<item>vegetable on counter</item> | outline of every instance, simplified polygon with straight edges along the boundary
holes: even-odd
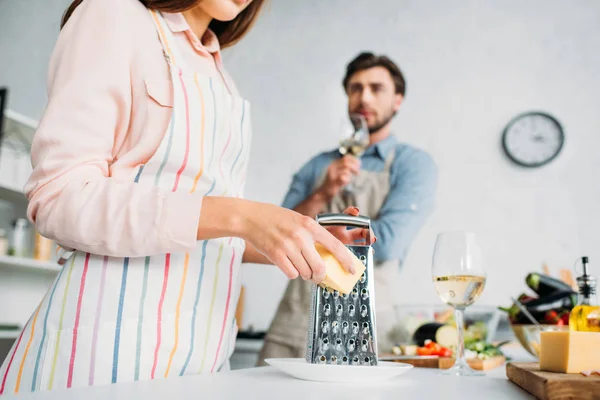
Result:
[[[536,273],[529,273],[525,279],[526,285],[540,297],[534,297],[523,293],[518,297],[518,301],[522,304],[536,321],[542,324],[561,325],[568,324],[569,313],[577,303],[577,294],[568,283],[562,281],[544,274]],[[501,310],[507,312],[511,324],[532,324],[532,321],[524,314],[515,302],[509,308],[497,307]]]
[[[519,302],[520,302],[523,304],[527,303],[533,300],[537,299],[537,297],[530,296],[525,293],[522,293],[518,298]]]
[[[431,340],[427,340],[424,346],[404,345],[398,345],[393,347],[392,351],[394,355],[416,356],[428,356],[449,357],[453,357],[453,350],[443,346]],[[465,341],[465,357],[468,359],[478,359],[483,360],[497,356],[504,356],[500,348],[502,344],[496,345],[488,343],[482,340]]]
[[[542,312],[564,308],[571,310],[577,303],[577,294],[574,292],[566,292],[560,291],[531,301],[525,304],[527,309],[536,312]]]
[[[555,278],[551,277],[547,275],[536,273],[531,273],[527,275],[525,280],[528,287],[530,288],[541,297],[544,297],[549,295],[556,291],[569,292],[575,293],[571,286],[564,282]]]
[[[519,300],[522,304],[532,315],[538,322],[545,323],[550,323],[547,317],[547,313],[551,311],[562,314],[565,312],[569,312],[577,303],[577,295],[573,292],[561,292],[559,291],[543,297],[524,302]],[[515,303],[508,308],[504,308],[500,307],[499,309],[507,312],[512,323],[516,323],[531,324],[531,321],[524,315]]]
[[[485,341],[488,335],[486,322],[479,321],[467,325],[464,331],[464,342],[475,341]]]
[[[563,311],[559,313],[553,310],[552,310],[545,313],[544,318],[544,323],[549,324],[561,326],[566,325],[568,326],[569,322],[570,312],[566,311]]]
[[[457,345],[458,333],[454,322],[451,317],[445,324],[437,322],[426,323],[417,329],[413,337],[413,341],[417,345],[412,345],[402,344],[393,346],[392,353],[396,355],[413,356],[429,356],[452,357]],[[477,359],[484,360],[496,356],[504,356],[500,348],[506,342],[496,345],[487,342],[487,325],[482,321],[477,321],[467,325],[464,336],[465,344],[465,355],[467,359]],[[549,318],[553,318],[558,317],[558,315],[549,314]]]
[[[415,332],[413,336],[413,341],[419,346],[423,347],[428,340],[439,344],[444,347],[451,347],[456,345],[458,338],[457,330],[454,326],[447,324],[434,322],[430,323],[427,323],[419,327]]]
[[[417,355],[417,348],[419,348],[415,345],[397,345],[392,347],[392,352],[394,355],[398,355],[413,356]]]
[[[413,356],[432,356],[447,357],[451,357],[453,353],[450,349],[442,346],[434,341],[427,340],[423,346],[409,345],[397,345],[392,347],[392,353],[396,355]]]
[[[444,347],[437,343],[433,341],[428,340],[423,347],[417,347],[417,355],[424,356],[431,356],[448,357],[452,357],[452,351],[448,348]]]
[[[465,358],[469,359],[476,358],[483,360],[491,358],[497,356],[504,356],[500,348],[501,344],[497,346],[483,341],[472,341],[470,342],[465,342]]]

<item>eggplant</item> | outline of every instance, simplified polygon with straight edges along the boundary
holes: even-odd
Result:
[[[551,294],[525,303],[524,305],[528,311],[537,313],[541,312],[544,313],[551,310],[570,310],[577,305],[577,301],[578,295],[573,291],[557,291]]]
[[[523,303],[521,304],[525,304],[528,302],[536,299],[538,297],[533,297],[526,294],[527,293],[522,293],[518,298],[519,302]]]
[[[547,296],[527,301],[522,304],[537,321],[541,323],[545,323],[545,316],[548,311],[556,311],[557,313],[565,311],[568,312],[577,304],[577,296],[574,292],[558,291]],[[514,304],[508,308],[499,307],[500,310],[507,312],[512,323],[521,324],[531,324],[531,321],[524,315],[516,304]]]
[[[424,346],[426,341],[429,340],[433,341],[444,347],[456,346],[458,335],[456,327],[446,324],[433,322],[431,323],[427,323],[419,327],[415,332],[413,336],[413,342],[419,346]]]
[[[511,323],[514,324],[533,324],[531,320],[523,313],[519,310],[515,315],[511,317]],[[544,312],[530,312],[530,313],[536,321],[540,323],[544,323],[544,321],[546,313]]]
[[[551,277],[547,275],[536,273],[531,273],[527,275],[525,280],[528,287],[538,294],[540,298],[550,295],[557,291],[570,292],[575,293],[575,291],[566,283],[560,280]]]
[[[512,324],[532,324],[531,320],[524,314],[521,311],[517,305],[513,304],[512,306],[508,308],[502,307],[498,307],[498,309],[507,313],[509,319]],[[543,321],[546,312],[530,312],[530,313],[535,320],[539,322]]]

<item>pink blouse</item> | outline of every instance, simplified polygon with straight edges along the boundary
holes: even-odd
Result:
[[[56,241],[63,246],[101,255],[132,257],[191,250],[196,244],[197,229],[203,195],[164,191],[153,186],[133,183],[135,173],[156,151],[167,129],[173,106],[173,90],[169,70],[150,14],[138,0],[83,0],[61,32],[50,63],[48,83],[49,101],[33,141],[32,150],[33,172],[24,189],[29,201],[28,215],[41,234]],[[210,30],[200,40],[194,35],[182,14],[165,14],[169,27],[174,33],[180,51],[188,67],[200,73],[223,80],[235,95],[236,89],[222,66],[218,40]]]

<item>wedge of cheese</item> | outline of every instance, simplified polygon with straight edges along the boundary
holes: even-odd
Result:
[[[333,256],[334,255],[318,243],[315,243],[315,248],[325,263],[326,271],[326,275],[324,279],[321,283],[321,286],[330,288],[344,294],[349,294],[357,283],[366,268],[365,266],[349,249],[347,250],[353,259],[354,265],[356,271],[355,274],[350,274],[346,272],[338,260]]]
[[[588,370],[593,370],[600,369],[600,333],[594,332],[562,331],[548,331],[540,333],[541,342],[540,365],[540,370],[545,371],[573,374]]]

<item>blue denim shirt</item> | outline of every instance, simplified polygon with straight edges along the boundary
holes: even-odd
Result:
[[[383,171],[385,164],[385,158],[395,146],[396,155],[390,171],[390,192],[376,218],[372,220],[372,228],[378,240],[374,245],[376,261],[399,260],[404,261],[411,243],[426,219],[433,210],[437,183],[437,168],[432,158],[425,152],[409,145],[400,143],[393,135],[369,147],[361,158],[361,168],[370,171]],[[311,159],[295,174],[288,192],[283,202],[283,207],[293,209],[308,197],[313,191],[317,182],[331,162],[339,158],[338,149],[322,153]]]

